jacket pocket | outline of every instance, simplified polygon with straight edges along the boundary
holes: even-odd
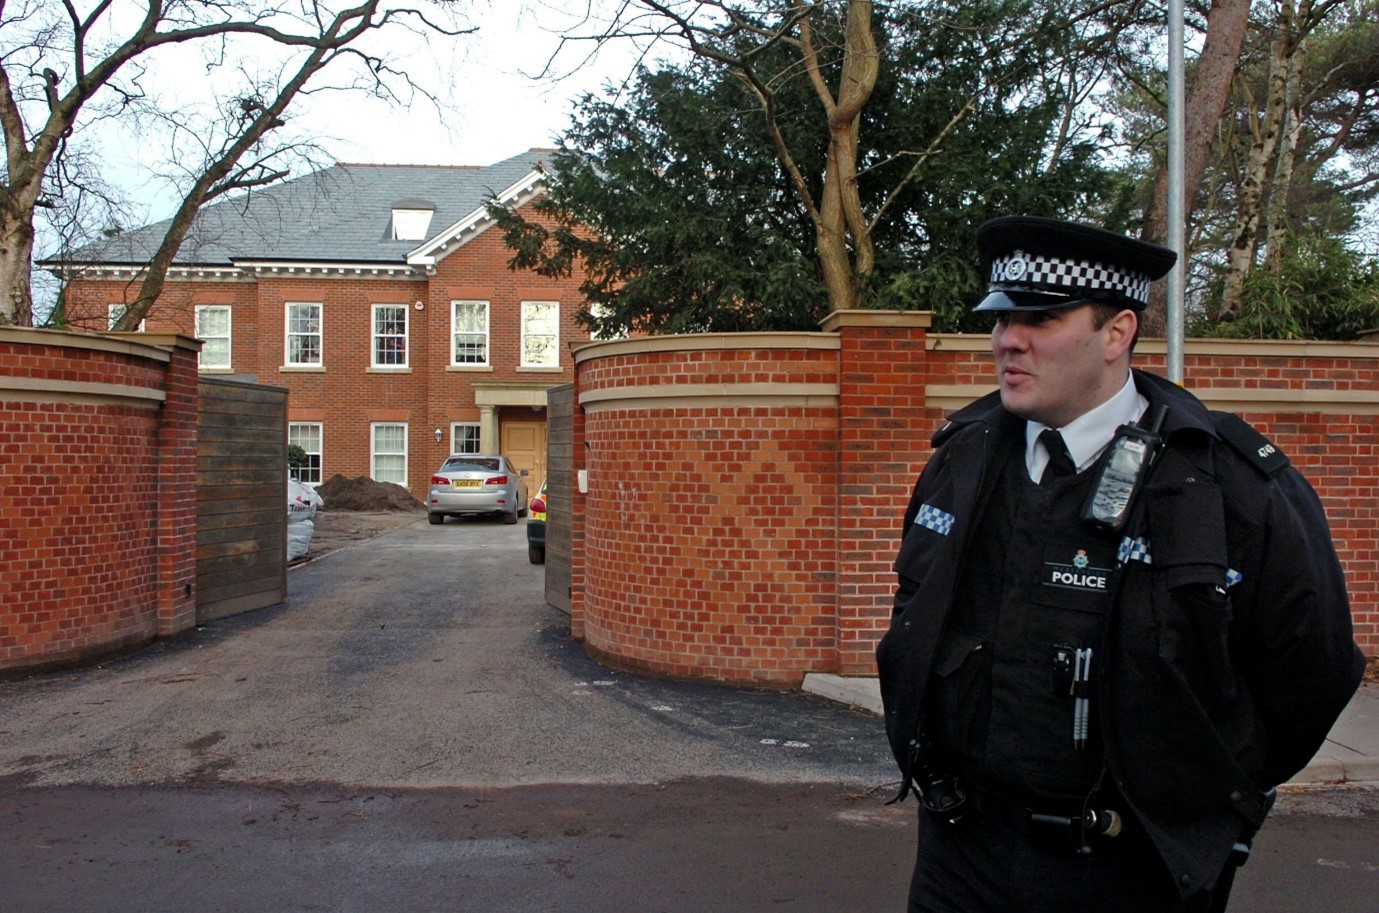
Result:
[[[1152,551],[1153,611],[1160,660],[1171,668],[1176,678],[1186,682],[1204,708],[1214,718],[1232,712],[1236,701],[1236,675],[1229,645],[1233,611],[1227,587],[1227,560],[1224,500],[1215,483],[1185,483],[1180,486],[1149,492],[1147,517]]]
[[[939,745],[956,749],[970,757],[980,753],[990,715],[990,681],[991,651],[987,642],[977,634],[955,628],[945,632],[935,657],[926,727]]]
[[[1227,551],[1224,500],[1218,487],[1212,483],[1186,483],[1180,486],[1149,492],[1148,521],[1153,552],[1153,563],[1158,577],[1169,590],[1208,588],[1213,593],[1224,595],[1227,569]]]

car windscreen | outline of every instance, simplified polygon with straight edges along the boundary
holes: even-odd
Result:
[[[491,459],[475,458],[467,458],[463,459],[448,459],[441,468],[440,472],[496,472],[499,468],[499,460],[495,458]]]

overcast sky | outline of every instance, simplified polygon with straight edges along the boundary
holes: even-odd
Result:
[[[418,80],[439,92],[451,91],[444,101],[450,112],[441,117],[429,102],[419,101],[406,111],[356,93],[299,97],[291,110],[294,126],[315,137],[330,159],[350,163],[462,165],[489,165],[536,147],[550,147],[567,125],[574,100],[587,92],[600,91],[606,82],[622,83],[634,67],[639,52],[628,44],[604,47],[592,62],[580,66],[583,50],[576,48],[559,57],[556,78],[535,79],[559,44],[558,32],[576,21],[560,15],[564,8],[583,6],[566,0],[467,0],[476,33],[455,38],[432,39],[430,47],[419,47],[402,56],[406,67],[419,73]],[[168,184],[139,164],[145,157],[140,136],[117,129],[101,141],[106,175],[129,195],[131,225],[148,224],[170,216],[179,201]],[[35,275],[35,297],[44,311],[56,295],[56,281],[41,271]],[[50,254],[47,236],[40,230],[39,257]]]
[[[423,62],[423,66],[434,67],[442,84],[453,85],[454,96],[447,100],[457,113],[440,119],[426,102],[403,112],[355,95],[337,106],[309,100],[298,116],[319,127],[316,134],[329,137],[324,145],[340,161],[362,163],[487,165],[535,147],[548,147],[568,123],[572,102],[587,92],[599,92],[607,81],[622,82],[633,69],[637,51],[628,44],[605,47],[592,62],[580,67],[582,49],[570,47],[557,61],[558,78],[534,79],[558,46],[557,32],[577,21],[561,14],[560,7],[580,7],[579,3],[555,3],[550,0],[475,2],[471,18],[478,27],[477,33],[432,44],[439,59]]]
[[[434,36],[424,43],[396,27],[378,34],[373,40],[386,41],[391,62],[437,96],[442,108],[420,96],[406,109],[358,91],[321,91],[343,77],[348,68],[326,69],[288,110],[291,135],[310,137],[329,160],[349,163],[487,166],[536,147],[550,147],[568,125],[574,101],[588,92],[601,93],[606,83],[622,84],[633,70],[639,51],[627,41],[604,46],[590,61],[591,44],[567,46],[548,75],[538,78],[560,43],[560,34],[580,22],[564,9],[583,5],[565,0],[466,0],[465,12],[477,31],[456,37]],[[99,126],[104,177],[125,191],[132,211],[127,214],[129,225],[146,224],[171,216],[181,194],[166,181],[166,155],[160,144],[113,121]],[[201,96],[202,49],[190,46],[166,49],[145,79],[173,106]]]

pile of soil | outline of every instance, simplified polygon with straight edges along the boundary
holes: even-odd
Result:
[[[379,482],[365,476],[351,479],[336,474],[315,489],[324,500],[323,508],[327,513],[334,511],[415,511],[425,510],[425,505],[416,499],[404,488],[393,483]]]
[[[1379,656],[1372,656],[1368,658],[1364,680],[1373,683],[1379,683]]]

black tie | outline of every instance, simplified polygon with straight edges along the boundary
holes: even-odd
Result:
[[[1059,478],[1074,475],[1077,470],[1060,432],[1050,428],[1041,432],[1039,438],[1049,455],[1049,461],[1040,480],[1040,485],[1046,485]]]

